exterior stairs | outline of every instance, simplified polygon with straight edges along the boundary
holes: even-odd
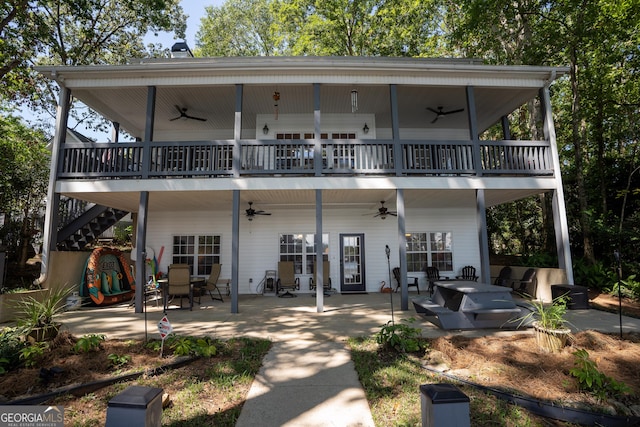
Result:
[[[121,219],[128,214],[128,212],[99,205],[94,205],[59,230],[57,237],[57,246],[58,250],[69,251],[76,251],[83,250],[87,244],[89,244],[95,240],[105,231],[115,224]]]

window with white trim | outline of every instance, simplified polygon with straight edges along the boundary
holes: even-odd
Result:
[[[293,261],[295,274],[313,274],[313,269],[315,262],[316,253],[315,248],[315,234],[306,234],[301,233],[297,234],[281,234],[279,237],[279,261]],[[328,261],[329,235],[323,232],[323,259]]]
[[[406,233],[407,271],[415,273],[424,271],[426,265],[436,267],[441,272],[453,272],[452,232],[424,232],[420,233]]]
[[[172,261],[175,264],[188,264],[191,268],[191,273],[194,275],[205,276],[210,274],[212,265],[220,263],[221,245],[221,235],[177,235],[173,236]]]

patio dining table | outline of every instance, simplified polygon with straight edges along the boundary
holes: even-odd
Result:
[[[424,315],[429,320],[443,329],[465,329],[502,328],[515,329],[518,325],[513,320],[521,316],[521,308],[517,306],[511,295],[512,289],[479,282],[453,280],[455,281],[434,281],[434,293],[431,297],[417,298],[412,300],[417,313]]]

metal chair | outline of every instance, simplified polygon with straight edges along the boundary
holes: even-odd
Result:
[[[330,261],[323,261],[323,293],[325,296],[329,296],[332,289],[332,284],[330,276]],[[317,268],[314,263],[314,275],[310,279],[310,290],[315,290],[317,286]]]
[[[211,272],[202,289],[206,292],[208,292],[212,300],[218,300],[224,302],[222,297],[221,292],[217,285],[221,270],[221,264],[212,264]],[[217,292],[219,296],[214,298],[213,292]]]
[[[166,311],[168,305],[170,296],[176,297],[180,297],[180,308],[182,308],[182,297],[187,296],[189,300],[189,309],[192,310],[194,301],[193,288],[191,281],[190,268],[188,264],[170,264],[168,272],[168,279],[164,297],[164,307]]]
[[[395,267],[392,271],[394,278],[396,281],[397,285],[395,291],[396,292],[397,292],[401,285],[400,267]],[[413,286],[416,287],[418,294],[420,294],[419,289],[419,279],[416,277],[407,277],[407,287]]]
[[[519,282],[519,287],[516,289],[514,286],[514,292],[520,296],[524,298],[532,299],[536,297],[537,293],[537,283],[536,270],[532,268],[526,270],[523,276]]]
[[[469,281],[477,281],[479,277],[476,274],[476,268],[472,266],[464,266],[461,271],[461,275],[455,277],[457,279]]]
[[[433,295],[434,286],[434,282],[438,280],[448,280],[448,277],[440,275],[438,267],[426,266],[425,269],[427,280],[429,284],[428,288],[430,296]]]
[[[507,287],[511,287],[511,275],[512,269],[508,266],[504,266],[501,270],[498,277],[494,280],[494,285],[499,286]]]
[[[299,290],[299,279],[295,277],[294,263],[291,261],[279,261],[278,264],[278,278],[276,284],[276,295],[279,297],[285,297],[289,298],[293,297],[297,297],[297,295],[291,293],[290,290]],[[279,294],[284,288],[285,292],[281,295]]]

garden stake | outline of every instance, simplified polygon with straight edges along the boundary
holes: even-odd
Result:
[[[388,264],[389,285],[391,292],[389,292],[390,296],[391,313],[392,317],[392,325],[395,325],[394,318],[393,297],[393,292],[391,279],[390,258],[390,249],[388,245],[385,245],[385,250],[388,263]]]

